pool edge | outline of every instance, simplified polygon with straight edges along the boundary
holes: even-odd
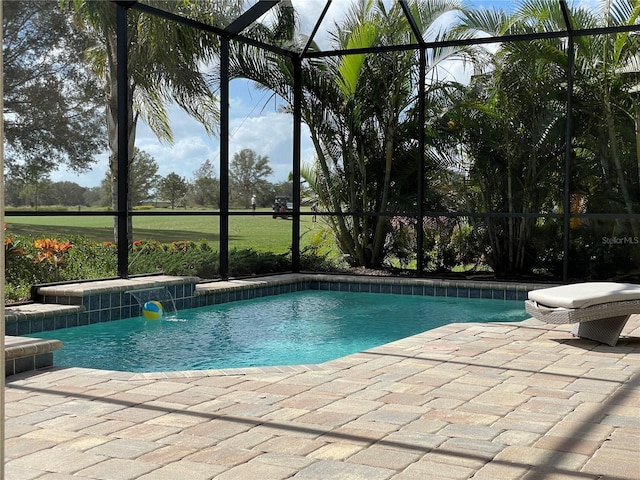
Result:
[[[123,306],[123,296],[135,288],[170,287],[178,301],[176,305],[177,309],[193,308],[312,289],[320,290],[468,298],[484,298],[498,300],[525,300],[528,291],[550,286],[546,284],[467,280],[444,280],[357,275],[287,273],[283,274],[222,281],[202,282],[196,277],[155,276],[136,278],[133,282],[129,280],[111,280],[43,287],[42,297],[45,302],[14,306],[5,306],[5,325],[6,337],[17,338],[27,338],[37,344],[39,339],[44,346],[49,340],[20,336],[39,332],[139,316],[140,312],[129,304]],[[34,366],[21,371],[37,370],[43,367],[50,368],[51,363],[25,362],[30,359],[25,357],[24,364]],[[289,368],[285,367],[253,367],[244,370],[254,374],[256,368]],[[5,376],[22,373],[12,370],[5,372]]]

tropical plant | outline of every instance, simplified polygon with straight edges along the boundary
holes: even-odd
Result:
[[[557,244],[554,232],[532,218],[513,216],[519,214],[561,212],[564,174],[566,95],[569,60],[568,38],[502,43],[489,62],[478,63],[478,67],[489,67],[468,89],[471,104],[465,104],[463,123],[466,151],[472,159],[470,201],[484,210],[511,214],[508,219],[488,218],[476,225],[486,232],[490,248],[489,259],[498,273],[529,273],[541,256],[549,258],[549,245],[542,245],[536,232],[547,231],[546,240]],[[574,213],[636,211],[640,194],[637,170],[638,146],[634,133],[635,112],[637,100],[633,94],[638,84],[638,70],[633,67],[638,55],[637,39],[628,33],[576,37],[573,102],[574,129],[571,189]],[[549,0],[531,0],[523,3],[509,16],[495,10],[477,10],[468,13],[465,22],[467,28],[494,35],[531,33],[540,31],[555,32],[567,28],[559,3]],[[598,13],[582,8],[574,9],[570,18],[573,28],[596,28],[617,25],[633,25],[640,12],[638,2],[606,1]],[[626,227],[637,237],[637,223],[630,220]],[[618,221],[618,232],[626,228]],[[579,222],[572,222],[574,230]]]
[[[534,242],[537,220],[527,214],[552,210],[562,199],[558,194],[562,189],[562,169],[564,154],[564,115],[562,76],[553,75],[541,62],[513,62],[512,54],[504,58],[494,57],[496,69],[493,74],[473,81],[467,92],[467,101],[461,104],[462,112],[458,121],[465,150],[472,162],[466,194],[467,208],[471,211],[509,214],[507,217],[490,216],[474,221],[476,228],[486,232],[489,247],[488,258],[496,274],[512,274],[530,272],[536,264],[536,248]],[[528,78],[526,83],[518,78]]]
[[[60,241],[56,239],[45,238],[43,239],[39,239],[34,242],[34,246],[36,250],[35,263],[46,263],[53,269],[57,269],[61,267],[65,259],[65,255],[74,245],[68,241]]]
[[[218,36],[208,31],[198,29],[160,17],[128,9],[128,110],[127,115],[128,157],[130,164],[133,157],[137,122],[141,117],[161,140],[172,142],[173,138],[166,106],[174,103],[202,123],[207,132],[212,134],[217,124],[218,107],[214,93],[215,88],[201,66],[213,63],[217,54]],[[93,70],[102,80],[105,91],[110,174],[112,182],[112,207],[117,210],[117,188],[119,175],[117,134],[118,130],[117,61],[116,7],[116,2],[109,2],[85,0],[60,0],[63,6],[72,7],[76,21],[92,34],[100,45],[86,52],[87,59]],[[154,7],[170,12],[219,24],[239,13],[240,2],[232,0],[215,2],[182,0],[160,0],[152,2]],[[132,239],[131,217],[129,217],[129,244]],[[114,233],[117,240],[117,222],[114,221]]]
[[[416,51],[395,50],[366,54],[361,53],[319,58],[306,61],[301,65],[302,119],[309,127],[316,154],[315,164],[302,168],[302,176],[316,195],[322,209],[332,213],[323,217],[330,224],[340,249],[352,265],[381,266],[388,254],[391,218],[418,200],[407,194],[407,190],[415,191],[416,157],[416,99],[419,81]],[[399,3],[387,8],[384,2],[362,1],[355,4],[343,21],[332,33],[333,47],[338,50],[376,47],[412,43],[415,39]],[[247,48],[234,56],[234,74],[251,79],[281,96],[292,109],[294,68],[292,61]],[[438,19],[461,7],[458,2],[443,0],[416,0],[408,4],[422,36],[427,36]],[[459,49],[441,48],[432,50],[429,59],[430,78],[435,78],[438,65],[444,60],[461,54]],[[449,38],[447,34],[441,34],[438,39]]]
[[[576,127],[577,166],[580,176],[575,185],[576,191],[585,197],[587,209],[593,212],[623,212],[634,215],[640,208],[640,100],[637,93],[640,86],[640,43],[636,35],[629,32],[621,32],[614,34],[580,37],[576,40],[575,109],[577,118]],[[625,0],[601,1],[599,11],[584,11],[573,20],[578,28],[594,28],[636,25],[640,18],[640,2]],[[640,238],[640,222],[636,220],[617,221],[617,233],[627,232]]]
[[[20,277],[28,276],[29,270],[27,266],[27,262],[21,260],[28,256],[23,240],[14,236],[6,236],[5,234],[4,239],[5,278]],[[3,229],[6,233],[6,223],[3,223]]]

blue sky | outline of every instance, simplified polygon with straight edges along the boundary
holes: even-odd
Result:
[[[293,128],[291,115],[280,113],[269,92],[256,90],[246,81],[234,80],[230,87],[230,155],[248,147],[261,156],[267,156],[274,173],[270,181],[285,181],[292,168],[292,146]],[[217,138],[208,136],[202,126],[174,106],[171,110],[171,122],[175,140],[173,144],[161,143],[142,121],[138,123],[136,146],[153,156],[159,165],[159,174],[165,176],[172,172],[191,180],[194,173],[207,158],[212,162],[219,174],[219,142]],[[98,161],[89,172],[79,175],[66,171],[55,172],[51,177],[53,181],[72,181],[88,187],[99,185],[108,169],[107,152],[97,156]],[[317,18],[325,0],[292,0],[295,7],[302,12],[301,31],[310,31],[313,19]],[[334,0],[318,35],[320,46],[328,46],[326,32],[336,19],[340,18],[352,2],[346,0]],[[472,0],[464,3],[472,7],[494,6],[506,10],[519,3],[507,0],[484,1]],[[314,154],[306,126],[303,126],[302,157],[303,162],[312,162]],[[583,0],[577,3],[597,3],[597,0]],[[465,76],[460,67],[454,75]]]

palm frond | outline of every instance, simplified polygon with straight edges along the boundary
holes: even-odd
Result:
[[[493,8],[491,9],[478,9],[466,10],[461,22],[461,27],[480,36],[499,36],[504,34],[510,29],[511,25],[509,18],[504,11],[500,9]]]
[[[365,54],[357,54],[355,55],[344,55],[339,61],[337,69],[337,76],[336,81],[346,99],[351,99],[355,94],[357,85],[365,58]],[[348,49],[366,48],[373,45],[377,39],[378,33],[376,26],[368,21],[357,26],[348,38],[347,45]]]
[[[173,142],[173,136],[166,107],[163,101],[161,93],[154,89],[136,89],[133,103],[134,111],[138,112],[154,134],[162,141]]]

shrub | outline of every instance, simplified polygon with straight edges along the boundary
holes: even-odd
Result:
[[[390,231],[386,238],[385,248],[398,262],[401,268],[407,268],[416,258],[415,252],[417,243],[416,230],[416,219],[402,216],[393,216],[390,221]]]
[[[116,272],[116,253],[115,246],[96,243],[83,237],[75,237],[65,240],[53,238],[38,239],[26,236],[16,235],[5,238],[5,253],[6,257],[5,274],[6,289],[5,294],[7,301],[28,300],[31,285],[61,281],[113,277]]]
[[[5,238],[5,296],[8,301],[16,301],[28,299],[30,291],[31,285],[37,282],[38,278],[36,265],[33,259],[33,243],[28,240],[24,237],[18,235]]]
[[[109,242],[101,243],[92,241],[84,237],[74,236],[64,240],[53,238],[37,239],[18,235],[5,238],[6,272],[6,301],[28,300],[32,285],[62,281],[108,278],[117,275],[117,246]],[[165,244],[152,240],[140,240],[131,245],[129,274],[145,274],[162,272],[168,275],[196,276],[206,280],[219,277],[219,254],[205,239],[199,242],[181,241]],[[229,275],[234,276],[244,276],[274,273],[292,270],[290,254],[277,254],[269,252],[259,252],[252,249],[234,249],[229,252]],[[327,258],[310,249],[304,252],[301,257],[303,269],[321,271],[335,269]]]
[[[68,253],[64,267],[61,273],[65,280],[71,280],[114,277],[117,272],[117,252],[116,245],[109,242],[104,243],[91,241],[84,237],[73,237],[69,240],[75,245]]]
[[[62,272],[67,254],[74,245],[68,241],[61,241],[52,238],[36,239],[34,243],[35,252],[34,261],[41,271],[41,276],[47,279],[46,281],[57,281],[62,280]]]
[[[129,265],[130,273],[137,274],[160,272],[171,275],[197,276],[204,279],[216,278],[219,274],[219,253],[211,248],[207,242],[198,243],[185,241],[162,245],[152,242],[143,242],[134,247],[135,256]],[[266,274],[287,271],[291,269],[290,255],[267,252],[258,252],[252,249],[232,249],[229,254],[229,275],[234,276],[242,276]]]
[[[214,251],[197,247],[185,249],[173,248],[165,246],[155,247],[147,245],[147,247],[138,251],[130,262],[129,267],[130,274],[141,274],[159,272],[163,272],[168,275],[197,276],[201,278],[213,278],[217,276],[219,269],[218,253]]]
[[[8,277],[18,278],[27,277],[32,274],[34,269],[30,268],[33,264],[28,253],[27,254],[28,247],[24,239],[17,236],[5,237],[4,243],[5,245],[5,276]]]
[[[282,272],[291,270],[291,263],[289,254],[277,254],[269,252],[258,252],[252,249],[232,249],[229,254],[229,265],[230,275],[235,276],[259,275],[264,274]]]
[[[309,246],[301,250],[300,261],[302,271],[323,272],[332,272],[340,270],[339,266],[329,258],[329,253],[319,253],[318,249],[312,246]]]

